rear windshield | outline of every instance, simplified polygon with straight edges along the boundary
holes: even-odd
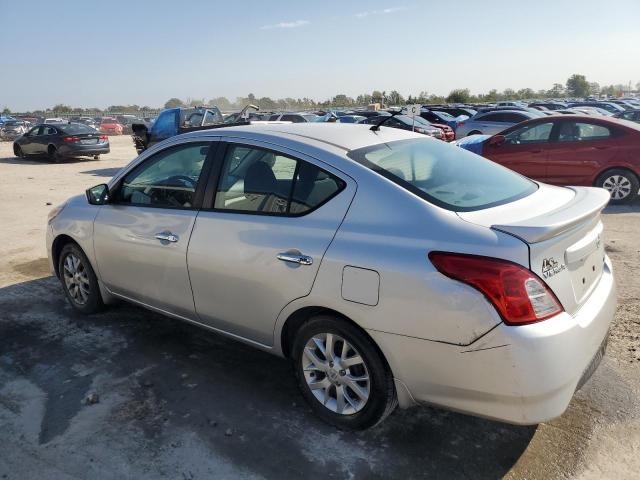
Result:
[[[96,133],[96,130],[85,125],[77,123],[73,123],[59,127],[65,134],[79,134],[92,133]]]
[[[478,210],[510,202],[529,195],[538,189],[537,184],[526,178],[493,162],[461,148],[452,146],[440,141],[429,139],[408,139],[354,150],[348,153],[349,157],[431,203],[452,211],[467,211]]]

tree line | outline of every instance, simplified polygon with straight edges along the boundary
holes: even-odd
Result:
[[[422,91],[415,95],[404,96],[396,90],[387,91],[375,90],[352,97],[345,94],[337,94],[327,100],[319,101],[306,97],[302,98],[288,98],[273,99],[269,97],[258,97],[251,92],[245,97],[238,97],[233,101],[223,96],[215,97],[209,99],[201,98],[171,98],[160,107],[154,107],[134,105],[112,105],[103,110],[99,108],[78,108],[63,104],[56,105],[50,109],[28,112],[35,114],[42,114],[49,112],[60,114],[91,112],[137,113],[147,111],[154,111],[164,108],[186,107],[204,105],[215,105],[223,111],[239,110],[248,104],[255,104],[262,110],[304,110],[335,107],[339,108],[360,107],[375,103],[390,105],[455,103],[482,103],[512,100],[579,98],[596,95],[621,96],[629,91],[631,87],[620,84],[601,86],[596,82],[589,82],[584,75],[574,74],[567,79],[565,83],[554,83],[550,89],[534,90],[530,88],[515,90],[510,88],[500,91],[493,89],[485,93],[473,94],[466,88],[455,89],[445,96]],[[2,114],[10,114],[9,108],[5,108]],[[640,81],[635,88],[640,91]]]

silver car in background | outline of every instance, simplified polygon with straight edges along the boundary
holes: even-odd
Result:
[[[533,424],[562,415],[575,391],[588,379],[602,357],[616,303],[611,263],[605,252],[600,213],[610,198],[605,190],[593,188],[565,188],[536,183],[479,156],[417,133],[385,127],[373,132],[369,125],[304,124],[236,126],[195,132],[167,139],[141,154],[107,184],[97,185],[50,212],[46,241],[52,270],[59,278],[69,303],[78,311],[90,315],[119,298],[291,359],[301,393],[320,417],[341,428],[364,429],[379,423],[397,407],[430,404],[517,424]]]
[[[479,113],[468,119],[458,122],[454,138],[459,139],[470,135],[481,134],[494,135],[511,126],[529,119],[537,118],[541,115],[526,111],[518,110],[495,110],[486,112]]]

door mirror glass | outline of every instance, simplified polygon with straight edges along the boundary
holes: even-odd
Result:
[[[489,145],[494,146],[498,146],[502,145],[505,141],[505,136],[501,135],[495,135],[489,139]]]
[[[100,184],[86,190],[86,194],[88,201],[91,205],[103,205],[109,202],[109,187],[105,184]]]

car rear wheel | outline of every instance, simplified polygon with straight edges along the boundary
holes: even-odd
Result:
[[[600,175],[596,181],[596,186],[604,188],[610,192],[612,204],[620,204],[633,201],[637,197],[640,186],[640,182],[637,176],[630,171],[623,169],[611,169]]]
[[[102,309],[104,305],[99,288],[97,278],[86,256],[80,247],[72,242],[63,247],[59,257],[58,266],[58,274],[66,296],[72,307],[79,312],[85,314],[92,314]]]
[[[93,158],[95,160],[99,160],[99,155],[94,155]]]
[[[14,155],[19,158],[24,158],[24,155],[20,145],[14,144],[13,147]]]
[[[358,430],[369,428],[383,421],[397,407],[397,399],[392,374],[381,354],[371,340],[356,327],[338,317],[327,315],[320,315],[310,320],[299,329],[295,337],[292,354],[297,382],[302,394],[318,416],[327,422],[340,428]]]

